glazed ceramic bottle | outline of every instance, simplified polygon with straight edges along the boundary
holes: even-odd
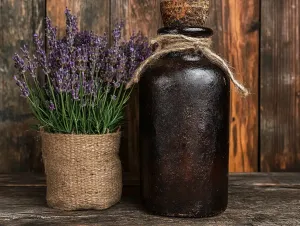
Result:
[[[228,197],[228,171],[230,82],[223,70],[204,56],[201,52],[183,51],[185,52],[172,52],[162,57],[144,71],[140,81],[140,139],[142,199],[146,208],[154,214],[179,217],[206,217],[218,215],[226,210]],[[186,27],[177,25],[183,25],[189,20],[186,18],[176,21],[176,26],[162,28],[157,32],[161,35],[174,34],[184,35],[188,37],[207,38],[213,34],[212,29],[201,27]]]

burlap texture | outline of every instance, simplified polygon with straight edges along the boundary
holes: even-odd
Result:
[[[49,206],[57,209],[66,210],[95,209],[99,210],[108,208],[120,201],[122,190],[122,176],[121,163],[118,155],[120,143],[120,133],[109,134],[105,135],[74,135],[52,134],[41,132],[42,144],[42,151],[45,169],[47,184],[47,202]]]

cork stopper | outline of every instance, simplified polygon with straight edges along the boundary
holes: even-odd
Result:
[[[161,11],[163,22],[165,27],[201,27],[205,25],[207,19],[209,14],[210,0],[161,0],[160,7],[161,5]]]

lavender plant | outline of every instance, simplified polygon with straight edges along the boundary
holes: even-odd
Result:
[[[133,34],[128,41],[122,40],[122,35],[123,24],[118,24],[113,30],[111,36],[112,42],[110,46],[108,35],[98,36],[89,31],[78,31],[77,18],[66,8],[66,35],[60,40],[57,36],[57,29],[52,26],[50,18],[46,18],[46,25],[47,51],[44,50],[43,38],[34,34],[34,43],[35,47],[31,55],[26,45],[21,49],[22,55],[15,54],[13,58],[18,73],[14,77],[23,97],[27,99],[34,114],[39,122],[38,129],[51,133],[80,134],[103,134],[117,132],[124,118],[124,109],[130,97],[131,89],[126,91],[125,87],[136,69],[145,59],[151,55],[152,50],[146,38],[141,33]],[[40,83],[38,73],[42,73],[46,80]]]

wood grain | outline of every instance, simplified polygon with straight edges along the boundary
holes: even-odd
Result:
[[[198,219],[170,218],[155,216],[145,212],[140,200],[138,186],[125,186],[123,196],[120,203],[105,211],[81,211],[65,212],[52,209],[47,207],[45,199],[46,190],[43,179],[38,175],[34,181],[34,175],[10,175],[0,176],[0,225],[56,225],[60,226],[69,225],[103,225],[107,226],[114,225],[141,225],[145,226],[156,225],[164,226],[183,225],[201,225],[205,226],[216,225],[268,225],[272,226],[281,225],[300,225],[299,207],[300,193],[300,174],[294,173],[279,174],[234,174],[229,176],[229,202],[228,207],[225,213],[214,218]]]
[[[25,45],[31,45],[34,32],[42,35],[43,27],[43,19],[45,15],[44,11],[45,7],[44,1],[34,0],[26,0],[22,1],[16,0],[1,0],[0,5],[0,93],[0,173],[6,172],[25,171],[29,171],[40,167],[40,155],[39,150],[36,146],[35,137],[36,134],[30,131],[29,126],[33,121],[28,105],[25,99],[20,96],[20,92],[13,79],[13,76],[16,72],[14,68],[14,63],[12,59],[14,53],[19,51],[20,47]]]
[[[263,171],[300,171],[300,0],[262,0],[262,7],[261,62],[261,167]]]
[[[104,33],[109,31],[109,19],[110,5],[109,0],[103,0],[99,1],[91,0],[47,0],[46,7],[47,14],[51,19],[54,25],[58,27],[58,31],[60,36],[65,35],[65,16],[64,12],[67,6],[70,9],[72,14],[78,16],[78,24],[80,30],[93,30],[95,33],[100,35]]]
[[[155,36],[159,27],[161,26],[161,19],[159,7],[160,0],[111,0],[111,27],[122,20],[125,22],[124,34],[126,38],[129,38],[133,32],[141,31],[145,35],[151,38]],[[124,126],[124,133],[121,148],[121,155],[123,162],[124,169],[129,172],[135,177],[139,175],[139,146],[138,142],[139,136],[139,109],[138,86],[136,86],[130,101],[126,110],[127,121]]]
[[[247,98],[241,98],[233,87],[232,91],[231,110],[230,171],[243,172],[257,171],[260,163],[262,171],[300,171],[300,68],[299,64],[300,40],[300,2],[296,0],[212,0],[211,16],[207,25],[215,30],[214,47],[215,51],[225,58],[235,69],[237,78],[247,86],[253,94]],[[29,124],[33,122],[26,102],[21,98],[12,78],[14,73],[12,55],[24,44],[31,44],[32,34],[36,32],[42,34],[45,11],[59,28],[60,35],[64,35],[65,25],[64,7],[70,8],[73,14],[79,16],[79,27],[83,30],[93,30],[98,34],[110,31],[113,24],[118,21],[124,19],[126,25],[125,34],[127,38],[134,31],[140,30],[145,34],[151,37],[155,36],[157,28],[161,26],[161,22],[159,10],[159,0],[21,0],[0,0],[0,151],[0,172],[7,172],[37,170],[41,170],[40,156],[35,139],[35,134],[29,131]],[[128,120],[124,127],[124,134],[121,151],[124,168],[126,172],[131,172],[137,177],[139,170],[138,137],[139,118],[138,109],[138,86],[126,111]],[[261,52],[259,48],[260,10],[261,12]],[[260,144],[261,156],[259,155],[258,146],[259,133],[261,138]],[[261,65],[260,69],[261,79],[259,82],[259,58]],[[260,117],[259,112],[259,90],[260,92]],[[259,116],[261,124],[259,129]]]
[[[244,84],[252,93],[249,97],[243,98],[232,85],[231,98],[231,106],[230,167],[230,172],[252,172],[258,170],[258,113],[259,109],[258,105],[259,83],[259,22],[260,0],[212,0],[211,14],[207,26],[213,28],[215,33],[213,38],[214,44],[214,50],[227,60],[234,69],[236,73],[236,78]]]

